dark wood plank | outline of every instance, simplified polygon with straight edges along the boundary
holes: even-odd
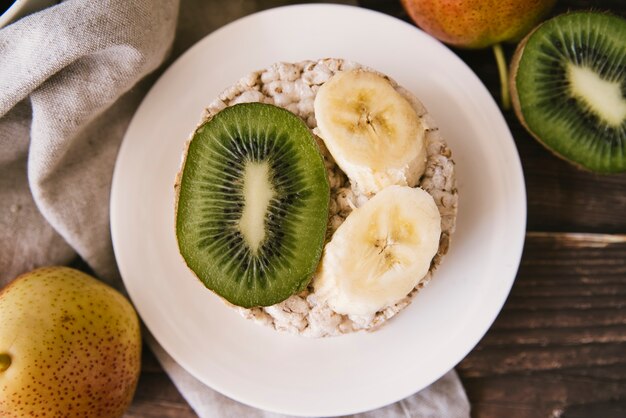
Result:
[[[576,168],[552,155],[521,129],[511,115],[507,113],[506,118],[513,133],[520,153],[525,176],[528,200],[528,230],[549,231],[579,231],[612,233],[626,230],[626,188],[626,174],[604,176],[583,171]]]
[[[458,367],[472,404],[474,417],[580,417],[584,416],[609,417],[625,416],[626,404],[626,236],[602,235],[529,233],[518,276],[507,303],[492,327],[479,344]]]

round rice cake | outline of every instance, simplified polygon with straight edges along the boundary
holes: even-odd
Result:
[[[280,303],[268,307],[244,308],[230,305],[246,318],[279,330],[311,337],[334,336],[361,330],[374,331],[411,303],[415,295],[431,278],[434,271],[448,250],[451,235],[455,227],[458,197],[451,152],[441,135],[437,126],[420,101],[412,94],[384,74],[356,63],[340,59],[327,58],[316,61],[305,61],[294,63],[279,62],[259,71],[252,72],[224,91],[205,110],[201,124],[223,109],[238,103],[257,102],[272,104],[286,109],[302,118],[314,133],[324,159],[331,190],[327,243],[331,238],[333,233],[350,213],[354,207],[358,207],[368,199],[352,187],[348,178],[337,165],[319,137],[314,112],[314,100],[319,87],[339,71],[363,68],[385,76],[399,93],[412,104],[424,127],[427,153],[426,169],[418,185],[433,197],[441,215],[441,234],[438,251],[433,259],[428,273],[409,294],[393,305],[372,315],[365,316],[345,315],[335,312],[322,300],[318,300],[312,286]]]

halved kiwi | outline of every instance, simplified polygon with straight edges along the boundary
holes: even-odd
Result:
[[[274,305],[306,287],[319,262],[324,244],[329,208],[329,185],[323,159],[313,136],[303,121],[289,111],[268,104],[248,103],[226,108],[198,128],[190,141],[177,187],[176,234],[180,251],[188,266],[206,286],[233,304],[245,307]]]
[[[558,16],[541,24],[520,43],[512,61],[511,88],[515,112],[522,123],[531,134],[555,154],[581,167],[595,172],[610,173],[626,170],[626,20],[609,14],[597,12],[574,12]]]

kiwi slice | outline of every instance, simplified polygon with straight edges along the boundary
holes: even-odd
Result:
[[[579,166],[595,172],[608,173],[626,171],[626,20],[609,14],[597,12],[573,12],[558,16],[545,22],[528,35],[519,45],[512,62],[511,85],[514,108],[519,119],[530,133],[555,154]]]
[[[207,287],[233,304],[245,307],[268,306],[282,301],[306,287],[315,271],[322,253],[328,219],[329,201],[329,185],[323,159],[313,136],[303,121],[289,111],[268,104],[246,103],[226,108],[199,127],[191,139],[177,185],[176,235],[180,251],[188,266]]]

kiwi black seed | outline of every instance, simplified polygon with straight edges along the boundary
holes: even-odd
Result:
[[[312,134],[303,121],[291,112],[272,105],[257,103],[246,103],[226,108],[198,128],[189,143],[184,164],[177,186],[176,234],[180,251],[188,266],[206,286],[233,304],[245,307],[268,306],[282,301],[306,287],[318,265],[322,252],[327,225],[329,204],[329,185],[322,156]]]
[[[626,20],[609,14],[597,12],[573,12],[550,19],[538,27],[521,42],[513,59],[511,85],[515,110],[520,120],[532,135],[557,155],[579,166],[595,172],[608,173],[626,171]]]

